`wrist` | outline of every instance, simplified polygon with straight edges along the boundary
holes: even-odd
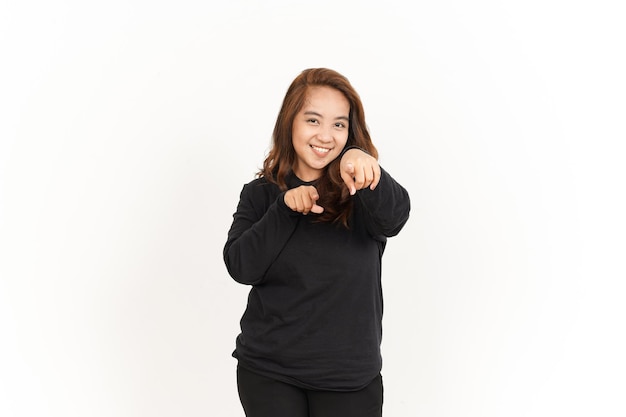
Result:
[[[341,157],[350,150],[357,149],[355,150],[359,150],[367,154],[367,155],[371,155],[366,150],[358,146],[354,145],[349,145],[351,146],[346,146],[342,151],[340,155],[340,157]]]

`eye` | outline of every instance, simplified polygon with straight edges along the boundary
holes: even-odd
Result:
[[[308,123],[317,124],[318,122],[318,120],[314,118],[310,118],[305,121]]]
[[[336,124],[335,122],[335,127],[340,128],[345,128],[346,126],[346,124],[342,122],[337,122]]]

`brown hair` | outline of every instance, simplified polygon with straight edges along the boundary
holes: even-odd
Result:
[[[293,81],[287,91],[277,118],[272,137],[272,147],[263,164],[263,168],[259,171],[258,176],[278,185],[281,190],[287,190],[286,177],[288,173],[292,171],[296,159],[296,155],[292,141],[292,128],[294,119],[304,105],[309,87],[316,86],[325,86],[333,88],[343,93],[350,105],[348,138],[344,149],[353,146],[359,147],[375,158],[379,157],[378,153],[371,140],[365,121],[363,106],[359,96],[346,77],[333,70],[325,68],[313,68],[302,71]],[[339,222],[346,227],[352,210],[352,199],[340,175],[340,156],[327,165],[322,176],[314,184],[320,196],[318,203],[326,210],[317,218],[321,221]]]

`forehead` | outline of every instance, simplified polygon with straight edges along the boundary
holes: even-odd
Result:
[[[304,101],[303,111],[308,108],[325,109],[332,112],[349,113],[350,105],[347,99],[341,91],[327,86],[312,86],[307,89],[305,103]]]

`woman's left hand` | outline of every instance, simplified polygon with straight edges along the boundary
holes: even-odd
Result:
[[[373,191],[380,181],[381,171],[378,162],[375,158],[359,149],[354,148],[345,152],[340,161],[340,171],[342,179],[348,188],[351,195],[355,195],[356,191],[368,187]]]

